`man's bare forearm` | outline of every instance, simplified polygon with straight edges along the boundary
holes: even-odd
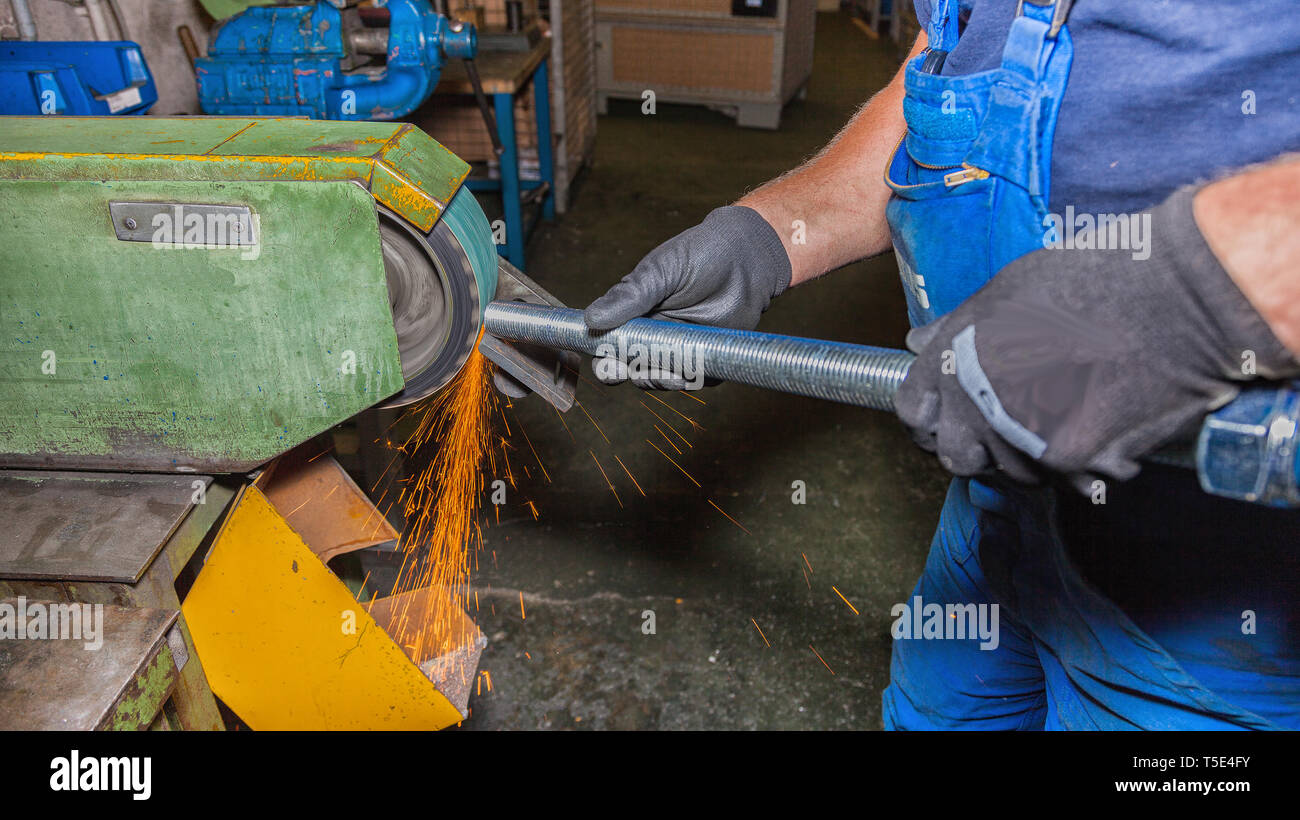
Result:
[[[1211,184],[1199,191],[1193,205],[1197,224],[1211,249],[1246,297],[1267,323],[1279,341],[1300,357],[1300,157],[1290,157],[1274,163],[1253,168]]]
[[[902,114],[903,73],[901,68],[890,84],[875,95],[819,154],[799,167],[746,195],[735,204],[756,209],[774,228],[782,240],[792,265],[791,285],[799,284],[849,263],[887,250],[891,245],[884,212],[891,192],[884,181],[885,164],[907,128]],[[922,32],[908,59],[924,48],[926,37]]]

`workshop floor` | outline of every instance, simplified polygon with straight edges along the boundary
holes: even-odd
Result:
[[[679,395],[664,395],[672,411],[629,386],[614,389],[582,383],[577,406],[563,418],[537,399],[521,402],[509,411],[516,471],[529,470],[490,529],[475,582],[480,610],[474,616],[490,642],[480,661],[493,686],[472,697],[467,729],[792,729],[880,727],[880,694],[888,680],[890,607],[906,599],[921,569],[946,482],[935,463],[914,448],[892,416],[728,384],[698,394],[707,404]],[[596,157],[567,216],[541,229],[528,247],[529,273],[569,305],[583,307],[657,244],[813,153],[896,70],[893,42],[869,39],[842,14],[819,14],[815,68],[807,100],[790,104],[779,132],[743,129],[707,109],[660,104],[654,116],[641,115],[639,102],[614,102],[600,122]],[[904,306],[892,255],[856,265],[781,297],[764,319],[764,330],[899,347],[905,332]],[[698,487],[646,441],[655,442],[698,482]],[[806,505],[791,502],[796,480],[806,484]],[[646,494],[643,498],[613,456],[617,455]],[[671,449],[655,424],[684,452]],[[704,428],[695,431],[675,410]],[[663,421],[690,440],[689,448]]]

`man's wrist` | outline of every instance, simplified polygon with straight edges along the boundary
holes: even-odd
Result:
[[[1204,315],[1203,331],[1215,336],[1222,359],[1222,375],[1234,380],[1256,375],[1272,378],[1288,377],[1296,372],[1297,360],[1275,334],[1210,245],[1196,218],[1196,202],[1204,188],[1189,186],[1176,191],[1154,209],[1152,231],[1160,232],[1155,247],[1162,248],[1172,277],[1171,286],[1187,289],[1189,296],[1185,309],[1200,310]],[[1247,358],[1254,366],[1250,369],[1242,369]]]
[[[1207,245],[1244,296],[1280,342],[1294,355],[1300,355],[1300,260],[1300,211],[1295,202],[1296,191],[1300,189],[1300,160],[1292,157],[1248,170],[1205,186],[1196,192],[1193,208],[1195,221]]]
[[[771,298],[778,296],[789,287],[792,275],[792,263],[780,236],[768,220],[754,208],[742,205],[731,205],[715,209],[705,220],[715,219],[734,227],[733,240],[740,246],[734,249],[738,257],[748,260],[747,268],[764,279],[766,291]]]

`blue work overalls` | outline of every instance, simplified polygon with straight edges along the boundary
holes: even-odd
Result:
[[[1051,491],[997,487],[975,480],[955,479],[950,487],[923,575],[912,595],[926,603],[1000,605],[998,648],[983,651],[978,640],[896,639],[883,707],[886,728],[1067,729],[1199,729],[1276,728],[1270,721],[1224,701],[1188,673],[1119,609],[1079,576],[1056,529],[1055,497]],[[912,60],[905,69],[907,134],[886,169],[893,194],[886,211],[913,325],[923,325],[958,306],[1007,263],[1044,245],[1053,135],[1073,56],[1066,0],[1025,1],[1011,27],[999,69],[951,78],[938,73],[942,57],[957,44],[957,0],[936,0],[927,29],[929,50]]]

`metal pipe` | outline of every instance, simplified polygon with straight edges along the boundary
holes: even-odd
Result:
[[[118,0],[108,0],[108,4],[113,16],[118,33],[118,40],[132,40],[126,18],[118,4]]]
[[[187,25],[182,25],[177,27],[177,33],[183,49],[193,69],[197,60],[202,56],[196,42],[190,29]]]
[[[104,8],[102,0],[83,0],[83,5],[87,12],[94,37],[98,41],[108,41],[114,39],[113,32],[110,28]]]
[[[587,327],[579,310],[513,302],[492,302],[483,316],[486,331],[500,338],[593,355],[605,344],[625,354],[656,356],[670,355],[698,366],[701,375],[763,388],[880,410],[894,411],[894,396],[915,356],[907,351],[650,319],[635,319],[612,331],[594,332]]]
[[[37,29],[27,0],[10,0],[21,40],[26,41],[34,41],[38,39]]]
[[[347,31],[347,39],[354,53],[359,54],[377,56],[387,55],[388,51],[389,28],[359,28]]]

